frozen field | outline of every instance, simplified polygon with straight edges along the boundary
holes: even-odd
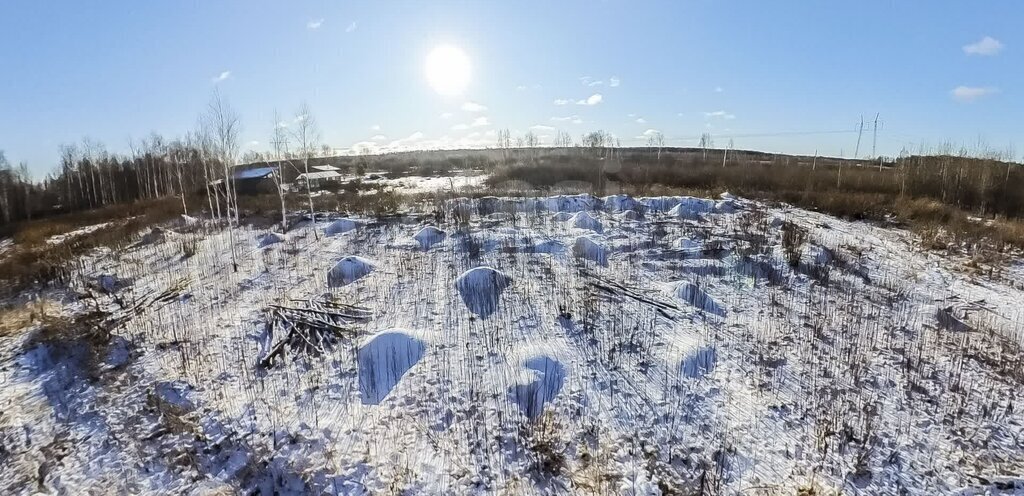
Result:
[[[390,220],[332,218],[279,235],[253,229],[157,231],[122,253],[98,253],[83,260],[82,277],[72,290],[50,294],[74,322],[65,330],[49,324],[0,336],[0,493],[156,493],[524,494],[796,494],[797,490],[859,494],[1024,494],[1024,354],[1024,266],[1019,262],[985,278],[960,269],[963,261],[920,250],[911,234],[796,209],[771,208],[741,199],[582,197],[452,200],[437,214],[410,213]]]

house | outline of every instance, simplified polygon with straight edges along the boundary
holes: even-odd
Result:
[[[275,167],[260,167],[242,170],[236,170],[233,174],[234,187],[237,194],[248,195],[253,195],[277,192],[277,185],[274,177],[277,170]]]
[[[304,183],[308,181],[310,188],[316,188],[321,186],[323,182],[337,181],[342,177],[340,173],[335,170],[319,170],[316,172],[302,173],[297,176],[297,182]],[[329,166],[321,166],[324,167],[331,167]]]

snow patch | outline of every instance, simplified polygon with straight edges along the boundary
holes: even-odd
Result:
[[[257,236],[257,243],[258,247],[263,248],[275,244],[281,243],[287,241],[287,236],[283,234],[279,233],[270,232]]]
[[[599,233],[603,231],[603,227],[600,221],[595,218],[589,213],[585,211],[582,211],[575,214],[567,221],[569,227],[574,228],[594,231]]]
[[[376,263],[370,260],[357,256],[347,256],[342,259],[328,272],[327,281],[329,287],[339,287],[347,285],[367,275],[376,269]]]
[[[362,344],[357,353],[359,386],[362,404],[378,404],[386,398],[407,371],[419,362],[425,353],[426,347],[425,342],[408,331],[400,329],[389,329],[370,336]]]
[[[359,221],[348,218],[341,218],[330,223],[323,229],[326,235],[330,236],[342,234],[356,229],[363,224]]]
[[[676,217],[687,219],[699,219],[703,214],[711,213],[715,207],[715,203],[713,200],[691,197],[680,197],[680,201],[667,213],[670,215]]]
[[[413,237],[419,244],[422,249],[426,250],[435,244],[442,242],[446,238],[447,234],[445,231],[433,226],[425,226],[416,233]]]
[[[565,381],[566,367],[557,359],[547,355],[539,355],[525,359],[522,363],[523,368],[519,373],[515,384],[510,391],[510,395],[525,415],[532,419],[538,417],[543,412],[544,406],[558,395]]]
[[[693,306],[705,312],[724,317],[726,313],[725,309],[713,298],[709,294],[692,282],[686,281],[681,281],[673,289],[675,296]]]
[[[678,343],[679,348],[679,373],[684,377],[695,379],[701,378],[714,371],[717,364],[717,348],[712,344],[704,340],[695,338],[687,338]]]
[[[603,266],[607,265],[608,258],[607,249],[589,236],[580,236],[575,239],[573,246],[573,254],[575,257],[593,261]]]
[[[511,277],[493,268],[484,266],[471,269],[465,272],[456,279],[456,287],[464,303],[473,313],[485,318],[496,311],[500,294],[511,284]]]

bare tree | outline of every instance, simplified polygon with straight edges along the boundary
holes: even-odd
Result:
[[[225,185],[226,202],[229,224],[238,225],[237,194],[231,170],[238,154],[238,138],[240,131],[240,121],[238,115],[222,97],[219,91],[215,91],[214,96],[209,104],[207,113],[205,117],[205,124],[212,138],[219,158],[222,163]]]
[[[656,148],[657,152],[657,160],[660,161],[660,157],[661,151],[664,145],[664,135],[659,131],[655,131],[648,136],[648,146],[652,148]]]
[[[275,182],[279,196],[281,207],[281,227],[282,231],[287,231],[286,203],[285,199],[284,180],[282,169],[283,156],[282,153],[287,143],[287,137],[279,115],[275,109],[273,120],[272,135],[271,143],[274,148],[274,156],[276,163],[272,176]],[[267,164],[270,165],[268,160]]]
[[[303,103],[298,110],[296,114],[296,124],[293,131],[293,136],[296,140],[299,147],[300,158],[302,159],[305,176],[305,183],[311,220],[315,226],[316,221],[314,208],[312,199],[309,173],[309,161],[314,155],[318,147],[319,137],[319,133],[315,119],[312,114],[308,104]],[[314,228],[314,236],[318,239],[316,231]]]
[[[713,139],[710,133],[706,132],[703,132],[700,138],[699,145],[703,152],[703,158],[706,162],[707,158],[707,152],[709,148],[713,148],[714,144]]]
[[[573,141],[572,137],[569,133],[562,131],[558,131],[556,135],[554,146],[557,147],[563,147],[568,148],[573,146]]]
[[[3,211],[3,216],[5,224],[10,223],[12,218],[9,200],[14,181],[13,172],[4,152],[0,149],[0,207]]]

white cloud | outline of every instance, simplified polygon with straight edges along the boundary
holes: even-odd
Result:
[[[722,93],[724,90],[721,86],[717,86],[714,88],[714,92],[718,93]]]
[[[592,81],[586,84],[590,87],[600,86],[604,84],[604,82],[600,80],[595,80],[597,81]]]
[[[580,124],[583,122],[581,118],[576,115],[564,117],[551,117],[551,121],[562,122],[570,122],[574,124]]]
[[[618,87],[620,84],[620,79],[614,76],[609,79],[609,86],[612,87]]]
[[[985,36],[980,40],[974,43],[962,46],[963,51],[968,55],[973,55],[990,56],[998,54],[1005,46],[1000,41],[989,36]]]
[[[635,120],[636,123],[642,124],[646,123],[646,120],[644,118],[640,117]]]
[[[538,124],[530,127],[531,130],[540,131],[552,131],[556,129],[554,127],[545,125]]]
[[[251,140],[253,141],[249,141],[247,144],[250,148],[258,146],[261,143],[257,140]]]
[[[600,93],[596,93],[584,100],[580,100],[575,103],[578,105],[584,105],[591,106],[599,104],[603,101],[603,97]]]
[[[214,84],[227,80],[231,75],[231,71],[223,71],[217,76],[211,79]]]
[[[657,134],[661,132],[655,129],[647,129],[642,133],[642,137],[649,137]]]
[[[719,118],[727,120],[735,119],[735,115],[722,110],[717,111],[709,112],[704,112],[704,116],[707,118]]]
[[[558,106],[565,105],[571,103],[571,101],[566,99],[557,99],[553,101],[554,105],[560,105]]]
[[[482,116],[476,118],[471,122],[467,124],[460,123],[455,125],[450,128],[453,130],[465,130],[471,128],[489,126],[490,124],[489,120],[486,116]]]
[[[375,124],[371,126],[370,125],[370,129],[374,131],[378,131],[382,128],[381,127],[379,124]]]
[[[462,104],[461,109],[468,112],[480,112],[485,111],[489,108],[484,105],[475,102],[470,101]]]
[[[517,91],[523,91],[527,89],[527,86],[523,85],[518,85],[516,88]]]
[[[447,112],[440,114],[439,118],[440,117],[442,119],[449,119],[454,116],[453,115],[451,112]]]
[[[311,30],[317,30],[323,25],[324,19],[322,18],[314,20],[310,20],[307,24],[307,28]]]
[[[592,81],[593,81],[593,78],[589,76],[582,76],[578,78],[582,84],[587,85]]]
[[[411,145],[415,144],[423,139],[424,135],[421,131],[416,131],[407,137],[390,142],[387,146],[388,149],[407,149]]]
[[[999,89],[991,87],[979,87],[959,86],[951,90],[951,94],[954,99],[961,102],[971,102],[983,97],[998,93]]]
[[[382,141],[386,139],[387,138],[386,136],[381,134],[379,134],[372,136],[370,139],[373,141]]]
[[[346,28],[345,31],[346,33],[350,33],[356,30],[357,29],[357,25],[356,21],[352,21]]]

